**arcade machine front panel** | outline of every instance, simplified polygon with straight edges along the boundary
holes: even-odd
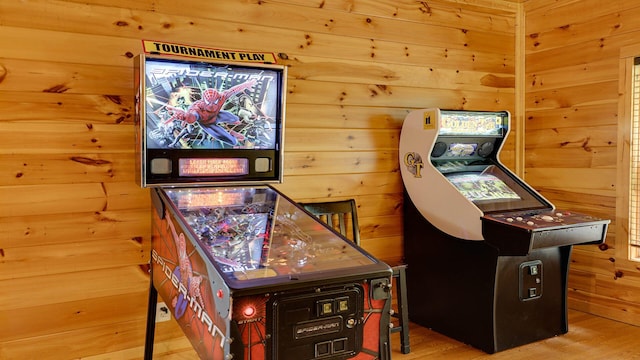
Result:
[[[158,295],[162,298],[201,359],[388,359],[390,355],[388,323],[389,319],[391,269],[329,227],[268,184],[282,181],[282,170],[286,67],[271,64],[223,63],[141,54],[135,61],[136,106],[137,182],[143,187],[151,187],[152,214],[151,275],[145,359],[152,359],[155,331],[155,312]]]
[[[569,211],[561,211],[503,165],[499,159],[500,151],[509,132],[510,114],[504,111],[461,111],[434,109],[422,109],[411,112],[404,121],[400,139],[400,157],[402,178],[405,185],[405,259],[408,265],[407,276],[409,297],[410,319],[491,353],[566,332],[566,285],[571,245],[603,242],[609,221]],[[540,313],[553,314],[554,318],[542,317]]]

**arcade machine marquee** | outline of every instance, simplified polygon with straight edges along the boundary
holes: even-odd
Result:
[[[492,353],[568,332],[566,294],[570,254],[573,245],[604,243],[609,221],[567,210],[560,210],[499,162],[500,150],[509,132],[510,116],[506,111],[455,111],[435,109],[414,110],[405,118],[401,133],[399,151],[402,178],[405,186],[404,231],[405,260],[408,264],[407,275],[410,320],[488,352]]]
[[[135,61],[137,150],[139,157],[137,179],[141,187],[151,187],[152,215],[151,270],[145,359],[152,359],[156,329],[155,314],[159,294],[201,359],[389,359],[390,268],[330,228],[269,184],[282,181],[282,163],[286,68],[278,65],[217,63],[147,55],[140,55]]]

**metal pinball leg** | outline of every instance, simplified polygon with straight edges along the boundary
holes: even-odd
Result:
[[[153,356],[154,339],[155,331],[156,305],[157,303],[158,293],[153,284],[153,278],[151,275],[150,279],[150,283],[148,303],[147,319],[146,330],[145,343],[144,360],[152,360]]]
[[[401,338],[401,350],[402,354],[406,354],[410,353],[410,337],[408,311],[407,286],[406,283],[406,266],[402,265],[394,268],[394,277],[397,272],[398,288],[397,303],[398,308],[399,322]]]

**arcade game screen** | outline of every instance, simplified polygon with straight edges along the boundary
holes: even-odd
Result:
[[[489,165],[481,172],[460,172],[445,174],[450,183],[468,199],[484,212],[532,210],[546,210],[549,208],[535,196],[518,183],[515,178],[511,176],[495,165]]]
[[[501,180],[490,174],[482,174],[466,173],[448,177],[450,181],[466,198],[472,201],[492,200],[513,199],[521,199],[518,195]]]

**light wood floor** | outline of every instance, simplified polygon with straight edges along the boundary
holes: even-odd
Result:
[[[488,354],[413,323],[410,327],[411,352],[405,355],[399,352],[400,344],[398,333],[392,334],[392,360],[477,360],[615,360],[640,359],[640,328],[588,314],[569,310],[569,332],[563,335],[493,354]],[[198,358],[185,336],[168,341],[158,342],[154,348],[154,360],[193,360]],[[83,360],[139,360],[144,349],[141,347],[83,358]],[[174,329],[174,334],[181,334],[180,328],[171,321],[161,326],[171,325]]]
[[[557,360],[574,359],[578,360],[603,359],[621,360],[632,359],[640,359],[640,327],[633,326],[584,313],[570,310],[569,315],[569,333],[493,354],[488,354],[418,325],[410,324],[410,338],[411,352],[405,355],[399,351],[400,343],[398,333],[392,334],[392,360],[426,359],[469,360],[474,359],[507,360]]]

